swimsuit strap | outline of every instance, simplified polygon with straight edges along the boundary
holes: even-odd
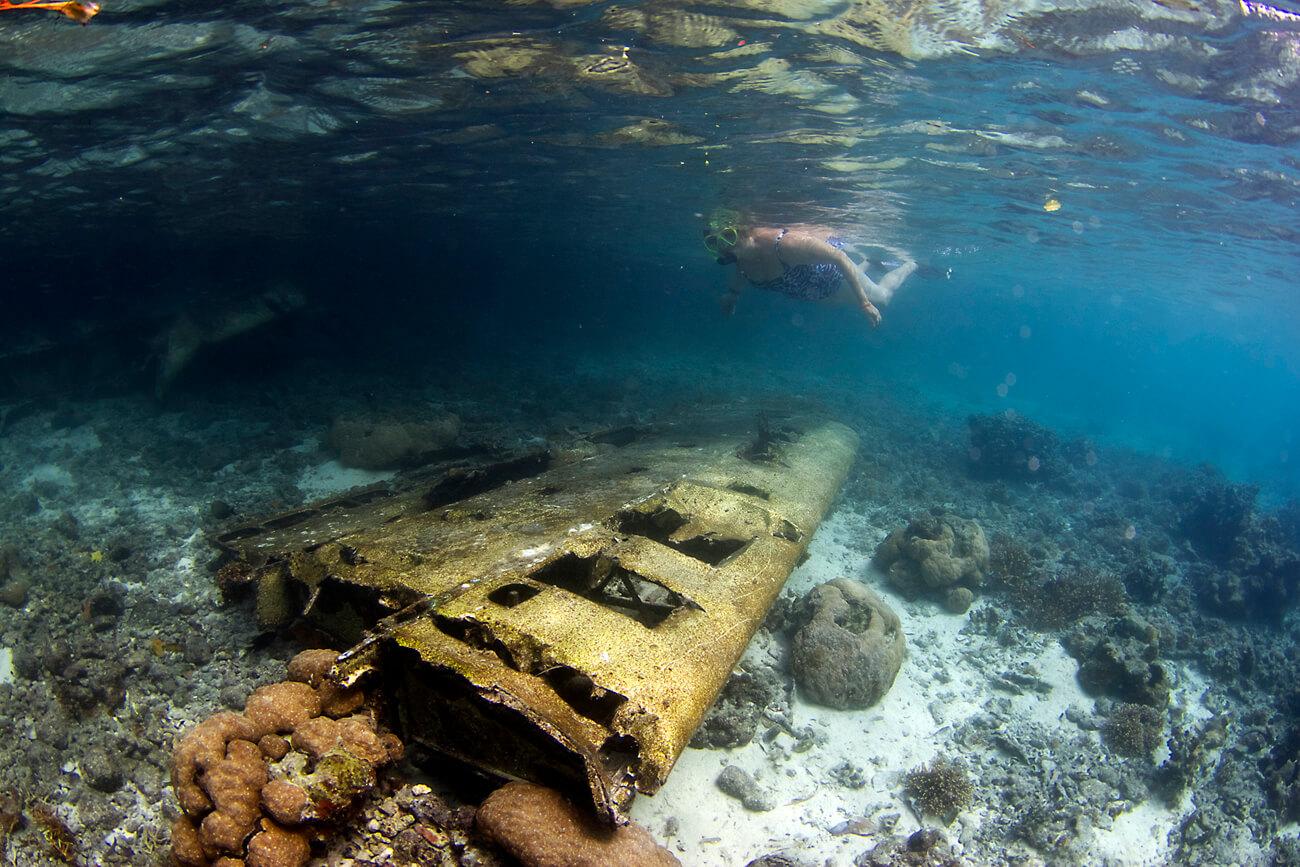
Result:
[[[788,232],[788,228],[783,228],[777,237],[774,244],[774,251],[778,260],[782,265],[784,270],[788,270],[790,267],[784,260],[780,252],[780,248],[781,242]]]

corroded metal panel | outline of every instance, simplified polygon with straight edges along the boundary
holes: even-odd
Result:
[[[227,533],[217,541],[244,564],[242,575],[258,583],[259,613],[271,624],[298,616],[356,646],[342,655],[336,671],[347,680],[379,667],[394,686],[407,737],[503,774],[589,791],[597,810],[616,818],[636,793],[659,789],[798,560],[848,472],[858,440],[845,426],[808,415],[773,416],[761,422],[716,413],[708,420],[611,431],[564,450],[518,456],[489,465],[434,468],[391,487],[372,488]]]

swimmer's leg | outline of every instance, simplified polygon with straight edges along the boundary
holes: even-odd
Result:
[[[872,285],[870,294],[873,301],[879,304],[888,303],[897,289],[918,267],[916,262],[908,260],[902,265],[886,274]]]

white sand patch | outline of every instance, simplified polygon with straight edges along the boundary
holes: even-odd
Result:
[[[1152,801],[1146,801],[1129,811],[1115,817],[1110,829],[1096,829],[1092,841],[1092,852],[1097,862],[1136,867],[1140,865],[1160,865],[1168,863],[1169,851],[1167,840],[1169,832],[1178,820],[1179,814]]]
[[[179,520],[192,520],[196,513],[194,504],[186,500],[178,500],[165,488],[133,487],[127,491],[126,502],[139,516],[153,522],[162,523]]]
[[[345,467],[336,460],[331,460],[322,464],[307,468],[298,480],[297,486],[308,500],[340,493],[349,489],[389,480],[396,474],[392,471],[370,471]]]
[[[47,452],[57,450],[64,454],[68,453],[81,454],[101,448],[103,444],[92,425],[83,425],[73,428],[49,432],[31,442]]]
[[[0,647],[0,684],[8,684],[13,683],[15,674],[12,662],[12,650],[8,647]]]
[[[938,757],[950,727],[978,713],[992,697],[1009,698],[1015,711],[1046,726],[1075,726],[1063,718],[1070,707],[1091,716],[1094,701],[1077,685],[1075,661],[1051,638],[1025,650],[1014,671],[1034,676],[1051,686],[1050,692],[1015,695],[995,689],[978,663],[995,649],[991,639],[960,631],[967,621],[930,602],[907,603],[887,590],[883,577],[869,565],[869,553],[886,533],[859,514],[840,510],[824,522],[810,545],[808,560],[795,570],[787,586],[798,594],[839,575],[862,580],[887,599],[899,614],[908,643],[908,656],[893,687],[877,706],[861,711],[839,711],[808,704],[797,696],[792,704],[795,726],[813,725],[825,738],[805,753],[792,753],[793,739],[784,732],[766,744],[761,736],[745,747],[732,750],[686,750],[660,793],[636,800],[630,813],[693,865],[739,865],[766,853],[779,852],[815,863],[845,867],[877,841],[869,837],[831,834],[830,829],[844,820],[895,812],[901,815],[894,833],[906,834],[921,826],[901,798],[904,774]],[[1147,802],[1097,832],[1096,861],[1138,865],[1161,863],[1169,833],[1179,822],[1179,813]],[[752,812],[716,788],[715,779],[727,763],[737,765],[757,777],[761,786],[775,793],[779,806],[770,812]],[[972,809],[945,831],[956,855],[962,852],[960,840],[979,827],[982,814]],[[831,770],[847,761],[861,770],[867,786],[855,790],[832,782]],[[1184,674],[1174,701],[1197,705],[1205,685]],[[664,837],[665,824],[672,816],[678,825],[676,837]],[[751,658],[767,652],[760,641],[748,651]]]
[[[1209,680],[1200,672],[1180,666],[1176,668],[1177,684],[1171,695],[1171,705],[1184,709],[1190,721],[1203,722],[1216,716],[1216,712],[1206,706],[1204,699],[1210,688]]]
[[[301,443],[288,449],[288,451],[306,454],[310,454],[319,450],[320,446],[320,441],[318,437],[310,436],[304,439]]]
[[[1040,679],[1052,685],[1051,692],[1047,694],[1031,693],[1015,696],[1012,700],[1012,707],[1025,717],[1048,727],[1060,724],[1068,709],[1073,708],[1085,714],[1091,713],[1094,700],[1082,690],[1075,675],[1078,667],[1077,662],[1067,654],[1059,642],[1050,640],[1034,655],[1026,654],[1026,660]]]
[[[23,486],[30,486],[36,482],[52,483],[60,486],[69,487],[74,483],[71,473],[63,467],[55,464],[46,463],[34,466],[30,472],[22,480]]]
[[[63,447],[79,454],[94,450],[102,447],[102,443],[93,427],[89,425],[83,425],[78,427],[51,434],[46,440],[50,446]]]

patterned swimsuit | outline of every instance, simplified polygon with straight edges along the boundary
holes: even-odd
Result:
[[[792,266],[785,263],[780,254],[780,243],[789,230],[783,228],[775,242],[775,252],[783,267],[782,275],[772,280],[757,282],[750,279],[750,283],[757,288],[775,292],[800,300],[818,301],[830,297],[836,290],[844,275],[839,266],[832,263],[803,264]],[[828,243],[838,249],[843,249],[843,241],[837,238],[829,238]]]

